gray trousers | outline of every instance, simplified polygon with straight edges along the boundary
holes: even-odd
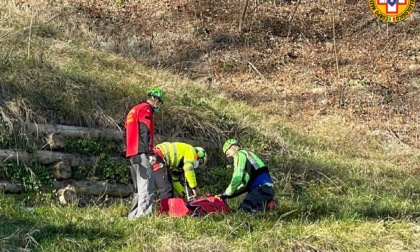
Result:
[[[130,169],[132,177],[134,189],[132,203],[130,211],[128,215],[128,219],[134,219],[143,216],[148,215],[152,213],[154,186],[153,175],[153,171],[150,163],[148,159],[145,154],[141,154],[133,156],[129,159],[131,164]]]
[[[174,196],[174,192],[171,178],[169,172],[169,170],[165,164],[164,166],[154,172],[153,177],[154,175],[155,188],[156,186],[159,192],[159,197],[160,199],[169,198],[173,198]]]

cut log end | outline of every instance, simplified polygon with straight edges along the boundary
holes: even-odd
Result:
[[[63,150],[66,145],[66,140],[64,136],[62,134],[58,133],[52,133],[47,136],[47,143],[49,146],[51,150]]]
[[[59,180],[68,179],[70,178],[72,174],[72,170],[70,165],[66,162],[60,161],[62,162],[59,162],[49,166],[50,169],[55,179]]]
[[[78,205],[79,201],[76,190],[72,185],[67,185],[66,187],[59,190],[58,190],[57,194],[58,200],[62,205]]]

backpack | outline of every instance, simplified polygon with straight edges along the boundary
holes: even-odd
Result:
[[[176,217],[181,217],[190,215],[195,216],[204,216],[210,214],[229,213],[230,209],[226,202],[223,200],[218,199],[213,196],[208,196],[204,197],[200,197],[190,201],[186,202],[181,198],[172,198],[162,199],[160,206],[159,215],[162,214],[167,213],[171,216]]]

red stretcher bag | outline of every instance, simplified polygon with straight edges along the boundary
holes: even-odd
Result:
[[[204,216],[210,214],[215,214],[224,213],[222,214],[230,213],[230,209],[226,202],[223,200],[218,199],[213,196],[209,196],[205,197],[200,197],[190,201],[186,202],[180,198],[172,198],[162,199],[160,207],[159,214],[167,213],[171,216],[176,217],[181,217],[190,215],[195,216]]]

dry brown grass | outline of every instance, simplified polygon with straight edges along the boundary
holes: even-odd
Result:
[[[69,0],[61,4],[50,1],[19,2],[7,0],[2,6],[2,21],[11,24],[0,34],[0,40],[9,43],[17,40],[15,47],[3,48],[3,55],[8,55],[10,61],[30,57],[35,63],[31,70],[20,70],[12,81],[22,83],[22,90],[31,90],[37,84],[36,91],[44,90],[48,95],[36,99],[58,98],[54,90],[48,91],[48,82],[67,92],[70,101],[61,115],[55,115],[54,122],[120,127],[125,112],[135,100],[135,93],[152,83],[164,86],[170,92],[189,96],[188,86],[200,85],[196,88],[225,92],[230,99],[246,103],[267,114],[264,128],[272,134],[278,134],[277,126],[281,124],[300,132],[333,141],[335,146],[384,149],[384,154],[399,160],[406,155],[418,156],[420,132],[419,89],[418,69],[420,50],[418,43],[420,22],[417,13],[402,23],[387,26],[378,22],[369,11],[364,1],[329,1],[323,0],[300,3],[292,24],[287,22],[295,9],[295,2],[271,1],[251,1],[242,35],[237,32],[240,10],[240,1],[125,1],[121,7],[114,1],[89,2]],[[170,108],[158,118],[166,123],[160,123],[159,133],[185,137],[203,135],[218,146],[228,134],[237,136],[256,126],[245,123],[238,125],[228,119],[217,124],[202,124],[206,109],[176,113]],[[45,107],[44,112],[35,114],[30,102],[17,97],[7,102],[8,113],[15,118],[30,119],[41,122],[52,121],[44,116],[49,113]],[[108,96],[91,93],[92,89],[115,95],[127,87],[131,90],[129,96],[116,103],[105,106]],[[121,57],[105,54],[90,53],[91,47],[131,57],[132,61],[121,67]],[[135,61],[160,71],[151,73],[147,70],[127,66]],[[68,71],[68,67],[76,74],[82,74],[82,79],[75,80]],[[2,86],[4,93],[12,93],[7,84]],[[174,78],[166,70],[186,78]],[[29,47],[30,28],[32,36],[30,50],[22,49]],[[210,111],[207,116],[224,116]],[[83,103],[82,99],[96,101],[91,104]],[[336,38],[332,33],[333,15]],[[76,36],[78,45],[71,44]],[[50,74],[35,77],[43,72]],[[190,125],[190,129],[185,130],[184,125]],[[63,114],[73,115],[64,119]],[[80,82],[88,84],[81,88]],[[51,71],[44,70],[52,65]]]
[[[111,204],[110,208],[90,207],[75,209],[45,205],[30,213],[20,211],[21,202],[11,202],[0,194],[6,225],[0,225],[1,245],[11,249],[27,245],[31,248],[52,251],[96,250],[191,251],[207,249],[213,251],[326,251],[397,251],[412,250],[418,248],[418,198],[419,154],[418,77],[414,66],[418,66],[419,44],[418,16],[388,28],[376,21],[363,1],[303,1],[291,25],[286,22],[295,8],[295,1],[252,1],[242,36],[237,32],[241,1],[127,1],[119,8],[114,1],[68,0],[59,4],[44,0],[32,2],[31,6],[13,1],[2,2],[0,21],[6,25],[0,31],[0,42],[9,45],[0,47],[0,95],[1,121],[8,123],[14,120],[106,127],[119,127],[128,108],[144,96],[144,90],[156,85],[163,86],[168,94],[168,102],[156,116],[158,133],[170,136],[191,137],[210,142],[219,147],[225,138],[234,136],[245,140],[246,146],[257,151],[270,164],[281,208],[279,212],[253,218],[236,213],[219,219],[203,218],[175,219],[155,216],[135,222],[125,220],[128,204]],[[222,167],[214,168],[221,182],[230,179]],[[332,14],[335,19],[337,54],[333,51]],[[28,55],[29,25],[32,18],[30,51]],[[223,156],[218,148],[212,158]],[[37,233],[31,228],[36,225],[42,231]],[[394,63],[390,65],[383,59],[391,59]],[[292,33],[287,37],[289,26]]]
[[[237,30],[240,12],[240,1],[173,1],[169,2],[141,1],[125,1],[121,8],[112,1],[89,3],[81,1],[67,1],[69,14],[60,17],[73,35],[89,38],[93,46],[130,56],[151,67],[163,68],[193,78],[206,80],[210,88],[230,93],[233,99],[245,101],[270,113],[284,117],[294,124],[299,124],[303,127],[323,116],[338,116],[366,125],[368,129],[380,130],[385,133],[391,132],[405,144],[414,148],[419,148],[419,94],[418,81],[419,47],[418,42],[420,20],[416,13],[404,22],[394,25],[380,24],[369,11],[364,1],[319,1],[301,3],[292,24],[287,23],[296,5],[279,1],[256,1],[251,3],[247,16],[244,35],[238,34]],[[336,38],[332,32],[332,16],[335,20]],[[285,36],[290,27],[290,37]],[[337,55],[333,46],[335,38]],[[78,13],[76,20],[71,13]]]

